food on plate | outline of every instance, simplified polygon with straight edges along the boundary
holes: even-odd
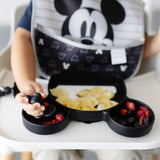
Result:
[[[104,89],[100,87],[94,87],[91,89],[85,89],[81,90],[77,93],[74,94],[78,97],[74,99],[70,98],[68,93],[67,90],[66,90],[62,88],[56,88],[50,89],[50,92],[53,96],[57,98],[56,101],[64,105],[65,106],[69,107],[73,109],[88,111],[93,111],[104,110],[112,107],[118,104],[116,101],[110,100],[114,97],[115,93],[111,91]]]
[[[50,120],[45,121],[44,120],[42,124],[44,125],[48,125],[57,123],[61,122],[64,118],[63,114],[59,113],[57,113],[54,118]]]
[[[147,107],[140,105],[142,106],[136,106],[135,103],[131,102],[132,101],[127,101],[124,107],[120,109],[119,113],[121,117],[125,121],[127,122],[125,124],[123,121],[123,124],[131,126],[148,126],[150,121],[150,112]]]
[[[67,90],[62,88],[52,88],[54,89],[50,89],[50,91],[53,96],[58,98],[59,97],[63,96],[67,96],[68,94]]]

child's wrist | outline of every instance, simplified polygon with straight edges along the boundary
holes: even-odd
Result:
[[[30,85],[36,82],[34,80],[26,79],[28,80],[24,80],[18,83],[17,84],[18,87],[20,91],[23,91],[25,87],[26,88],[28,86],[32,86]]]

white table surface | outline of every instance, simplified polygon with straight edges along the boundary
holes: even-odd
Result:
[[[130,98],[136,99],[146,103],[151,107],[155,114],[155,121],[152,129],[150,133],[142,137],[134,138],[130,138],[122,136],[116,133],[110,129],[106,122],[102,121],[88,124],[81,122],[71,121],[67,127],[63,130],[55,134],[47,135],[39,135],[31,132],[27,130],[24,126],[22,122],[21,112],[22,108],[14,99],[12,94],[0,98],[0,149],[3,149],[13,151],[31,151],[34,149],[148,149],[160,147],[160,90],[160,82],[158,77],[155,72],[151,72],[144,75],[136,77],[126,81],[127,91],[127,96]],[[12,78],[7,72],[3,72],[0,76],[0,85],[12,85]],[[44,90],[48,91],[47,90],[47,80],[37,80],[44,86]]]

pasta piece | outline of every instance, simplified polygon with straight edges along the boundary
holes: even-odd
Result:
[[[90,96],[86,97],[79,98],[80,100],[80,101],[79,105],[81,110],[91,110],[89,111],[95,110],[95,105],[96,107],[98,105],[98,101],[93,97],[88,97]]]
[[[73,102],[69,104],[71,105],[67,106],[70,107],[70,108],[80,110],[80,108],[79,101],[80,103],[79,98],[77,98],[71,101]]]
[[[58,88],[52,88],[54,89],[50,89],[51,94],[54,96],[58,98],[59,97],[64,96],[68,96],[68,93],[66,89]]]
[[[55,100],[65,106],[69,106],[72,102],[71,103],[72,100],[67,96],[63,96],[59,97]]]
[[[95,87],[91,89],[91,93],[92,92],[100,93],[105,91],[101,88],[99,87]]]
[[[112,99],[114,96],[115,95],[114,92],[107,90],[105,90],[103,94],[109,98],[107,99]]]
[[[88,96],[90,92],[90,90],[89,89],[85,89],[80,91],[76,94],[80,97]]]
[[[96,99],[100,102],[98,103],[102,103],[100,104],[104,103],[114,97],[114,93],[110,91],[105,90],[105,92],[101,93],[101,95]]]
[[[100,97],[99,96],[102,94],[99,92],[89,92],[89,96],[96,98],[96,99]]]
[[[102,110],[108,109],[118,104],[116,101],[113,101],[110,100],[106,101],[106,102],[102,104]]]

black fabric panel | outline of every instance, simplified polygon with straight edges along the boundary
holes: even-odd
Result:
[[[110,74],[119,75],[124,79],[128,78],[129,77],[134,73],[137,68],[137,66],[142,50],[142,45],[134,47],[128,48],[126,50],[127,59],[127,63],[125,64],[116,65],[112,65],[111,62],[110,50],[103,50],[103,54],[99,54],[98,55],[97,50],[85,49],[80,48],[69,45],[50,37],[50,36],[44,34],[36,29],[35,28],[35,33],[36,51],[38,60],[42,71],[48,75],[52,76],[52,75],[61,73],[61,74],[65,73],[69,73],[90,74]]]

